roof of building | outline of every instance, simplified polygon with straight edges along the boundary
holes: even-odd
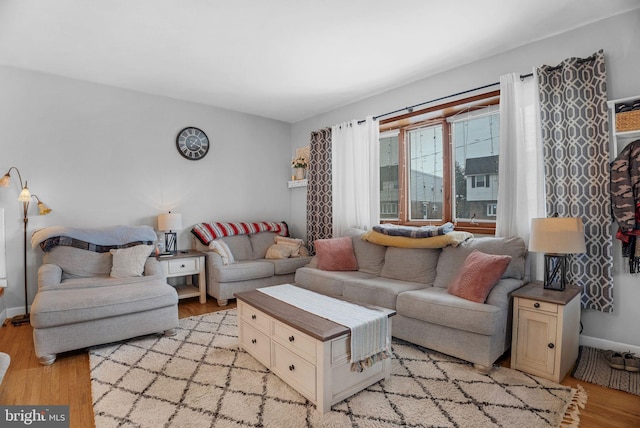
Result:
[[[495,154],[494,156],[490,156],[478,158],[471,158],[466,160],[465,175],[468,176],[472,175],[489,174],[498,174],[498,164],[499,156]]]

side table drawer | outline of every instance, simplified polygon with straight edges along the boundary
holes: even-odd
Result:
[[[274,321],[273,337],[284,347],[293,351],[300,355],[313,364],[316,362],[316,340],[309,336],[294,329],[279,321]]]
[[[241,346],[265,366],[270,368],[270,344],[271,342],[269,337],[254,328],[243,321],[240,324],[240,334],[242,339]]]
[[[252,307],[241,301],[237,302],[238,311],[242,320],[248,324],[270,336],[271,332],[270,331],[271,318],[267,315],[260,311]]]
[[[191,273],[195,274],[199,273],[198,258],[181,258],[183,259],[169,260],[168,263],[168,274],[187,274]]]
[[[285,348],[276,342],[273,342],[273,351],[272,370],[287,383],[291,385],[303,395],[312,401],[316,401],[316,367],[305,360],[301,357]]]
[[[518,308],[524,308],[538,311],[542,311],[552,313],[558,313],[558,305],[554,303],[544,302],[542,301],[518,298]]]

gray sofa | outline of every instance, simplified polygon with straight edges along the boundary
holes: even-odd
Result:
[[[73,247],[81,241],[66,239],[74,236],[84,238],[84,243],[107,237],[109,246],[126,244],[131,236],[146,236],[155,240],[155,232],[149,226],[119,227],[98,229],[94,231],[63,228],[48,228],[35,232],[31,243],[36,247],[46,239],[54,239],[58,233],[65,237],[52,248],[47,248],[43,255],[43,262],[38,271],[38,290],[31,307],[31,322],[36,355],[42,364],[48,365],[54,362],[58,353],[154,333],[174,334],[174,330],[178,325],[178,298],[175,288],[167,284],[165,275],[159,262],[154,258],[148,258],[148,253],[139,258],[144,265],[143,276],[111,278],[113,256],[109,251],[97,252],[94,244],[84,249]]]
[[[265,256],[269,247],[275,243],[276,232],[265,231],[256,233],[230,236],[217,238],[227,244],[233,255],[235,262],[224,266],[222,257],[194,238],[194,245],[196,249],[206,254],[206,269],[208,294],[217,299],[217,303],[221,306],[226,306],[236,292],[247,291],[267,286],[292,283],[297,269],[306,265],[311,261],[311,257],[293,257],[278,259],[266,259]]]
[[[479,372],[488,372],[495,361],[509,348],[511,341],[511,292],[528,282],[527,250],[521,238],[471,238],[456,247],[448,246],[442,249],[422,249],[387,247],[361,240],[360,236],[363,231],[352,232],[354,250],[358,265],[358,271],[325,271],[318,269],[315,260],[306,267],[298,269],[295,276],[295,285],[328,295],[340,296],[353,301],[394,309],[398,312],[393,321],[392,336],[474,363]],[[447,286],[456,275],[467,257],[474,249],[490,254],[510,255],[512,258],[505,273],[489,294],[485,303],[476,303],[448,293]]]

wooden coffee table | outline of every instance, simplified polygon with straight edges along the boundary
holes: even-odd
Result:
[[[350,330],[346,327],[293,306],[255,290],[245,292],[235,293],[239,317],[239,337],[241,346],[250,354],[280,378],[316,405],[317,409],[323,413],[330,411],[331,406],[375,383],[391,375],[391,358],[380,361],[360,372],[352,372],[350,360]],[[397,313],[393,310],[375,307],[390,317]],[[389,318],[389,343],[391,339],[391,318]]]

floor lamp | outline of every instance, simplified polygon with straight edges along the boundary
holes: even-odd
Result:
[[[27,263],[27,238],[28,210],[32,198],[36,199],[38,206],[40,215],[46,215],[52,211],[45,204],[41,202],[37,195],[30,193],[27,185],[27,181],[23,181],[19,170],[15,167],[10,167],[6,174],[0,180],[0,187],[8,187],[10,183],[10,174],[13,169],[17,172],[20,183],[21,191],[17,200],[22,203],[23,209],[23,252],[24,274],[25,313],[12,318],[11,323],[15,326],[24,324],[30,322],[30,315],[28,309],[28,286]]]

